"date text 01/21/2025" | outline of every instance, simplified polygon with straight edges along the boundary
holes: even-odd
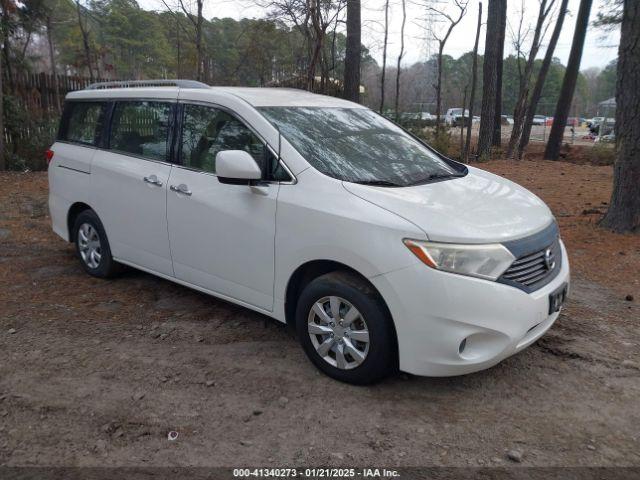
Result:
[[[256,468],[250,469],[233,469],[233,478],[293,478],[297,477],[310,478],[399,478],[400,474],[397,470],[382,468],[364,468],[360,469],[348,468],[307,468],[303,469],[291,468]]]

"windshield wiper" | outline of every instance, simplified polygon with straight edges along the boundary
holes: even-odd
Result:
[[[426,183],[433,180],[438,180],[452,178],[457,178],[466,176],[464,173],[449,173],[445,174],[441,173],[433,174],[426,177],[411,183],[407,186],[412,186],[421,184]]]
[[[374,186],[391,187],[401,187],[402,185],[392,182],[384,180],[360,180],[359,181],[355,181],[351,182],[354,183],[362,185]]]

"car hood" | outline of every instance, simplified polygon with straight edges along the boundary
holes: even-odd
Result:
[[[343,182],[344,187],[351,193],[361,198],[402,217],[424,230],[430,240],[445,242],[477,243],[500,242],[524,237],[538,232],[553,222],[553,215],[544,202],[532,193],[511,181],[476,168],[470,167],[467,176],[417,186],[397,188],[376,187]]]

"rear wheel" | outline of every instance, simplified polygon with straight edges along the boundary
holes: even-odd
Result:
[[[108,278],[113,276],[120,271],[120,265],[113,260],[108,240],[103,226],[96,213],[91,210],[85,210],[79,214],[74,223],[74,236],[77,253],[83,268],[87,273],[93,276],[103,278]]]
[[[327,375],[338,380],[355,384],[367,384],[379,381],[394,371],[397,367],[394,330],[386,307],[375,290],[367,283],[355,275],[345,272],[333,272],[317,278],[307,285],[300,297],[297,305],[296,318],[297,332],[305,353],[316,366]]]

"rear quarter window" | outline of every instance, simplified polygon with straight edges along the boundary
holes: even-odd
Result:
[[[94,146],[99,145],[103,129],[107,102],[67,102],[65,106],[61,127],[61,131],[59,136],[60,140],[87,145]]]

